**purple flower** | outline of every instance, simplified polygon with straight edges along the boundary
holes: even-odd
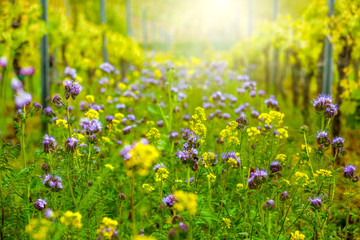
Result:
[[[310,202],[310,206],[314,207],[315,209],[319,209],[323,206],[322,205],[321,197],[316,197],[316,195],[314,195],[314,199],[313,199],[309,197]]]
[[[52,97],[52,102],[59,105],[61,104],[61,99],[62,99],[60,95],[59,94],[55,94],[53,98]]]
[[[133,127],[134,126],[126,126],[126,127],[122,129],[122,131],[125,135],[130,133]]]
[[[168,137],[170,140],[173,139],[177,139],[178,137],[178,132],[170,131],[170,135],[169,133]]]
[[[67,151],[71,151],[72,153],[75,152],[76,146],[77,148],[78,141],[77,139],[72,137],[73,138],[68,138],[65,142],[65,147]]]
[[[34,102],[33,105],[38,112],[42,107],[42,105],[38,103]]]
[[[129,115],[127,116],[128,120],[133,121],[135,121],[135,116],[133,115]]]
[[[51,135],[49,138],[48,134],[45,134],[43,138],[43,143],[42,141],[44,152],[49,153],[49,151],[50,149],[55,150],[56,142],[56,141]]]
[[[0,58],[0,65],[3,69],[4,68],[7,66],[7,58],[4,56]]]
[[[20,69],[19,74],[22,76],[30,76],[34,74],[35,73],[35,69],[31,66],[29,67],[25,67]]]
[[[43,110],[44,112],[44,114],[48,116],[53,116],[51,115],[55,114],[53,110],[49,107],[47,107]]]
[[[105,62],[101,64],[100,67],[101,70],[107,73],[110,73],[114,71],[115,70],[114,66],[107,62]]]
[[[77,81],[70,80],[66,80],[65,82],[64,80],[64,86],[66,91],[66,95],[65,98],[67,99],[71,96],[74,100],[79,95],[83,88]]]
[[[337,106],[333,104],[329,104],[326,108],[324,112],[324,116],[327,118],[333,118],[338,112],[338,108]]]
[[[54,217],[54,213],[53,212],[50,208],[46,208],[44,213],[45,217],[46,218],[50,218]]]
[[[37,199],[37,200],[34,204],[35,209],[42,211],[42,210],[46,208],[46,201],[45,201],[41,199]]]
[[[280,194],[280,200],[283,201],[284,201],[290,198],[289,193],[288,195],[287,191],[284,191],[284,192]]]
[[[179,224],[180,228],[182,231],[186,231],[187,230],[189,226],[188,225],[183,223],[184,222],[180,222]]]
[[[268,200],[264,203],[263,208],[263,209],[272,210],[275,206],[275,202],[272,200]]]
[[[110,115],[106,115],[108,116],[105,116],[105,120],[106,120],[111,123],[114,119],[114,116]]]
[[[73,77],[71,78],[74,79],[77,77],[76,70],[67,66],[64,71],[64,74],[67,76]]]
[[[156,164],[153,169],[156,173],[157,172],[159,168],[165,168],[166,170],[166,167],[161,163],[157,164]]]
[[[341,137],[335,137],[332,142],[333,147],[336,148],[340,148],[344,147],[344,143],[345,139]]]
[[[101,131],[102,125],[99,119],[93,119],[89,120],[86,116],[86,118],[82,118],[80,121],[80,125],[84,131],[86,131],[87,134],[93,134],[97,132]]]
[[[258,93],[259,96],[264,96],[262,97],[266,96],[266,94],[264,90],[259,90]]]
[[[221,155],[223,162],[227,162],[230,158],[236,160],[237,164],[237,168],[239,168],[241,163],[239,158],[236,156],[236,152],[232,151],[233,152],[226,152],[221,154]]]
[[[282,170],[282,166],[280,165],[278,161],[273,161],[270,165],[270,170],[273,174],[274,173],[278,172]]]
[[[45,175],[44,178],[43,183],[46,187],[51,188],[52,191],[57,191],[55,192],[62,190],[63,186],[62,183],[62,179],[60,177],[56,176],[49,175]]]
[[[276,108],[278,104],[278,101],[274,98],[276,97],[272,95],[269,99],[267,99],[264,101],[266,106],[269,108]]]
[[[12,78],[11,83],[11,87],[14,92],[15,90],[15,92],[23,89],[23,85],[21,81],[20,80],[16,78]]]
[[[158,122],[157,120],[157,126],[159,127],[163,127],[164,125],[163,120],[159,120]]]
[[[21,108],[25,107],[25,106],[30,104],[31,102],[32,97],[31,94],[24,92],[26,91],[20,90],[16,92],[15,99],[15,104],[17,108]]]
[[[332,97],[329,95],[324,94],[320,94],[317,99],[314,99],[313,102],[313,106],[314,106],[316,111],[321,112],[325,110],[326,108],[327,107],[332,104]]]
[[[328,147],[331,143],[331,141],[329,137],[328,138],[328,133],[325,131],[319,131],[317,135],[317,142],[320,146],[321,144],[324,145],[326,147]]]
[[[347,178],[353,178],[355,174],[356,166],[352,165],[346,165],[344,168],[344,177]]]
[[[256,97],[256,91],[252,90],[250,93],[251,98],[252,97]]]
[[[256,169],[258,170],[254,173],[255,182],[258,183],[265,183],[267,180],[267,174],[265,170],[260,170]]]
[[[179,201],[175,198],[175,196],[171,194],[172,195],[165,196],[167,197],[163,198],[163,202],[166,206],[170,207],[174,207],[172,206],[177,202]]]

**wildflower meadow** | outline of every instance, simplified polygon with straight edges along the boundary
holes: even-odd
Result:
[[[359,157],[360,135],[359,33],[360,1],[336,1],[334,15],[328,15],[327,1],[311,0],[298,7],[285,2],[282,6],[293,10],[295,17],[279,18],[258,28],[251,36],[238,40],[230,50],[208,49],[198,56],[191,49],[192,45],[178,40],[171,44],[139,39],[129,30],[138,31],[145,25],[136,17],[148,7],[154,14],[175,8],[176,1],[150,2],[161,9],[152,8],[141,1],[45,1],[5,0],[0,2],[0,192],[1,208],[0,239],[132,239],[136,240],[189,239],[271,239],[275,240],[336,239],[360,239]],[[332,63],[331,81],[322,75],[327,72],[326,59]],[[326,49],[327,43],[332,45],[331,62]],[[131,27],[130,16],[135,21]]]

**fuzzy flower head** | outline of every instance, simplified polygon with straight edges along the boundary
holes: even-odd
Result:
[[[141,176],[145,176],[148,175],[149,170],[157,160],[159,154],[157,150],[154,146],[150,145],[147,140],[142,140],[142,141],[134,143],[133,145],[129,147],[125,147],[120,153],[120,155],[124,157],[125,162],[125,166],[129,172],[127,173],[131,173],[133,170],[134,171]]]
[[[164,204],[168,207],[173,207],[173,206],[177,201],[178,203],[178,198],[177,200],[173,194],[170,195],[168,195],[162,200]]]
[[[73,228],[78,228],[79,230],[82,226],[81,219],[82,219],[82,215],[78,212],[74,213],[70,211],[66,211],[63,216],[60,218],[60,222],[66,226]]]
[[[17,78],[12,78],[11,81],[11,86],[12,90],[16,92],[20,90],[23,90],[23,85],[21,81]]]
[[[197,199],[198,199],[196,194],[190,192],[180,191],[176,191],[174,194],[175,198],[179,201],[176,201],[174,204],[174,208],[180,212],[187,210],[189,214],[194,216],[196,214],[197,210]]]
[[[270,169],[271,173],[276,173],[282,170],[282,166],[281,165],[278,161],[273,161],[270,165]]]
[[[275,207],[275,203],[274,200],[268,200],[264,203],[263,208],[263,209],[270,210],[271,210]]]
[[[49,153],[50,149],[54,151],[55,150],[56,142],[55,138],[51,137],[53,136],[48,136],[48,134],[45,134],[42,142],[44,151],[45,153]]]
[[[331,105],[332,103],[332,96],[324,94],[320,94],[317,98],[313,100],[313,105],[316,111],[321,112],[325,110],[327,106]]]
[[[70,98],[70,95],[74,100],[79,95],[83,88],[77,81],[69,80],[65,80],[64,83],[64,85],[66,93],[65,98],[68,99]]]
[[[322,206],[322,202],[321,197],[316,197],[316,194],[314,197],[314,199],[313,199],[309,197],[310,205],[311,206],[315,208],[316,209],[320,209]]]
[[[30,105],[32,98],[31,94],[24,92],[26,91],[20,90],[16,92],[15,99],[15,104],[18,109],[22,108],[28,105]]]
[[[107,239],[116,238],[117,234],[116,225],[117,227],[118,223],[116,220],[109,219],[111,218],[104,217],[102,220],[102,223],[97,231],[98,235],[99,233],[100,235],[99,239]]]
[[[78,143],[78,140],[77,139],[72,137],[73,138],[68,138],[65,142],[65,147],[67,151],[72,151],[70,152],[74,153]]]
[[[234,168],[239,168],[241,163],[237,153],[233,151],[231,152],[226,152],[221,155],[223,160],[223,162],[225,162],[227,163]]]
[[[64,71],[64,75],[69,76],[73,79],[75,79],[77,77],[76,70],[67,66]]]
[[[60,177],[56,176],[49,175],[45,175],[44,178],[43,183],[46,187],[51,188],[51,190],[56,192],[62,190],[63,186],[62,183],[62,179]]]
[[[80,121],[80,125],[84,131],[88,134],[93,134],[101,131],[102,125],[99,119],[89,119],[86,117],[87,118],[82,118]]]
[[[334,148],[339,148],[337,149],[344,147],[344,143],[345,139],[341,137],[335,137],[332,142],[332,144]]]
[[[345,178],[353,178],[355,174],[356,166],[352,165],[346,165],[344,168],[344,174],[343,174]]]
[[[115,69],[115,67],[109,63],[107,62],[105,62],[100,65],[100,69],[106,73],[110,73],[114,71]]]
[[[25,67],[20,69],[19,74],[22,76],[32,76],[35,72],[35,71],[34,67],[30,66],[29,67]]]
[[[3,69],[4,68],[7,66],[7,58],[4,56],[0,58],[0,65]]]
[[[37,200],[34,204],[34,208],[40,211],[44,210],[46,207],[46,203],[47,205],[46,201],[45,201],[41,199],[37,199]]]
[[[319,145],[322,144],[326,147],[330,146],[331,142],[330,138],[328,137],[328,133],[325,131],[319,131],[317,135],[317,142]]]

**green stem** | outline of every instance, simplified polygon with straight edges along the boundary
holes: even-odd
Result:
[[[132,228],[133,236],[137,235],[136,234],[136,229],[135,218],[134,201],[133,197],[134,187],[134,173],[135,175],[134,171],[132,171],[131,188],[131,200],[130,198],[131,204],[131,212],[132,224]]]
[[[351,180],[349,180],[349,195],[347,207],[348,210],[346,219],[345,234],[345,238],[343,239],[347,239],[348,233],[348,228],[350,215],[351,203]]]
[[[2,218],[1,223],[1,233],[0,231],[1,236],[1,240],[5,239],[4,238],[4,220],[5,222],[4,207],[3,195],[2,186],[2,171],[0,171],[0,189],[1,205],[1,214]]]
[[[70,178],[70,168],[68,164],[68,166],[67,177],[69,185],[70,192],[76,209],[77,210],[78,208],[75,198],[73,190],[72,185]]]
[[[67,107],[67,119],[69,134],[70,139],[72,136],[70,122],[70,110],[69,112],[70,101],[71,97],[68,98]]]

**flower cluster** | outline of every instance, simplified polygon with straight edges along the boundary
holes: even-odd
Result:
[[[75,213],[70,211],[66,211],[62,217],[60,218],[60,222],[66,226],[68,226],[74,228],[78,228],[78,229],[82,227],[82,222],[81,224],[82,216],[79,212],[75,212]]]
[[[68,99],[71,97],[74,99],[79,95],[83,88],[77,81],[69,80],[65,80],[64,83],[64,85],[66,93],[65,98]]]
[[[63,186],[62,183],[62,179],[60,177],[56,176],[49,175],[45,175],[44,178],[43,183],[46,187],[51,188],[52,191],[57,191],[55,192],[62,190]]]
[[[313,105],[316,111],[319,112],[324,113],[322,114],[326,117],[324,118],[332,118],[336,115],[338,111],[338,107],[332,102],[333,100],[331,96],[329,95],[324,94],[320,94],[317,99],[314,99],[313,101]]]
[[[174,194],[174,198],[178,200],[174,202],[174,208],[178,210],[180,212],[187,210],[190,215],[195,215],[195,214],[197,211],[197,195],[193,193],[181,191],[180,189],[180,191],[176,191]]]
[[[118,224],[118,222],[107,217],[105,217],[102,219],[102,223],[97,231],[98,235],[99,233],[100,235],[98,239],[107,239],[116,238],[118,233],[116,229],[116,227]]]
[[[141,176],[145,176],[148,174],[149,170],[156,161],[159,155],[158,151],[157,150],[154,146],[150,145],[147,140],[143,140],[141,141],[133,144],[132,146],[126,147],[120,152],[120,155],[124,157],[124,160],[125,166],[129,172],[135,171],[133,172],[135,172]]]

